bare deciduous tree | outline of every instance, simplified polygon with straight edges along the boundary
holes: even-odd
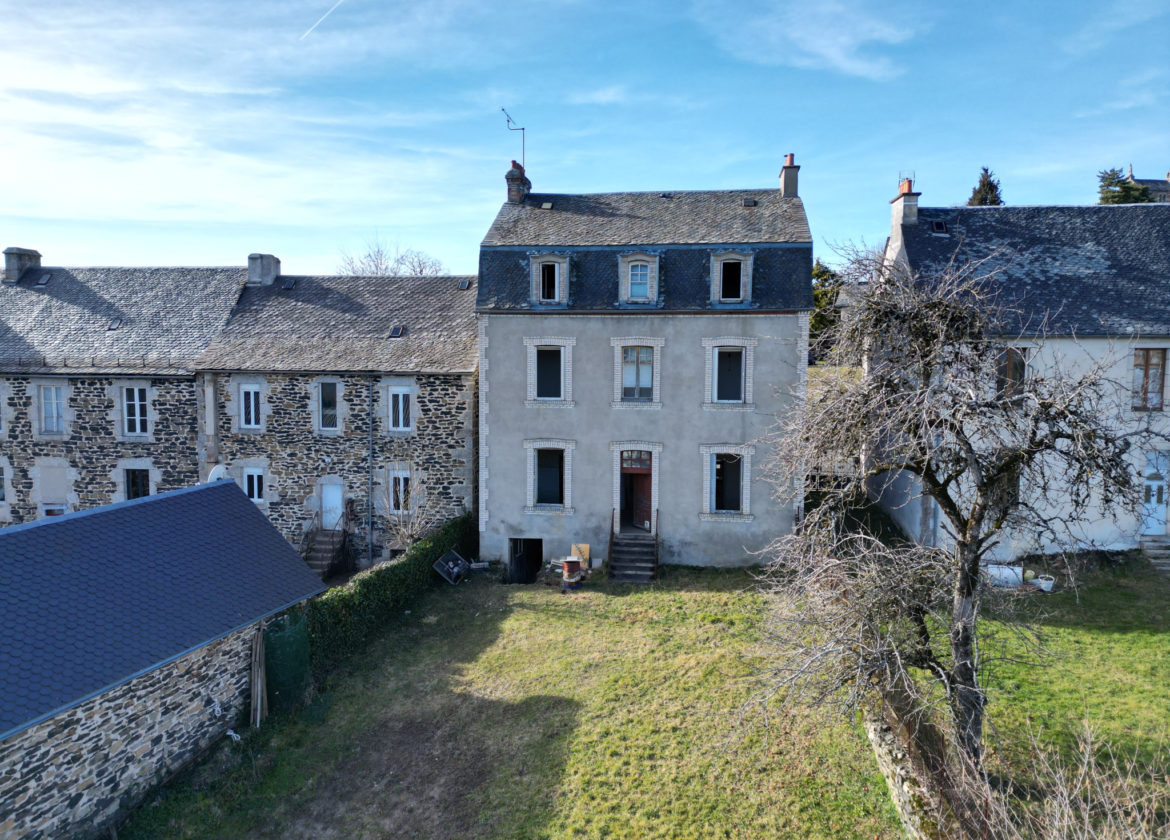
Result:
[[[345,252],[338,270],[340,274],[354,276],[385,276],[389,277],[412,276],[442,276],[447,271],[440,260],[416,249],[401,249],[396,245],[390,246],[379,238],[367,241],[365,253],[356,256]]]
[[[819,504],[810,506],[798,531],[774,542],[768,583],[774,597],[772,690],[790,698],[837,703],[863,712],[867,730],[908,832],[915,836],[987,837],[990,810],[981,798],[987,651],[980,643],[978,618],[988,608],[1008,618],[1015,597],[989,589],[981,575],[996,544],[1009,529],[1028,529],[1051,545],[1068,544],[1069,529],[1086,518],[1137,512],[1140,487],[1138,469],[1131,461],[1132,443],[1148,431],[1120,426],[1125,390],[1110,379],[1111,358],[1075,370],[1055,362],[1024,375],[1004,331],[1020,328],[1021,314],[999,306],[979,265],[953,266],[936,276],[920,278],[876,255],[857,254],[844,270],[849,304],[825,335],[827,364],[846,374],[820,378],[805,402],[779,422],[773,467],[783,502],[802,501],[816,478]],[[928,497],[940,513],[945,536],[937,547],[877,539],[849,526],[848,517],[860,502],[897,487],[909,504]]]
[[[387,468],[380,486],[376,488],[376,507],[382,518],[387,539],[392,548],[404,549],[442,524],[441,514],[433,494],[428,486],[426,474],[411,461],[402,461]]]

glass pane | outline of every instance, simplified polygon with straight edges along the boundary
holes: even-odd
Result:
[[[557,449],[542,449],[536,451],[536,467],[537,467],[535,500],[537,504],[563,504],[563,450]]]
[[[537,399],[562,399],[561,372],[561,347],[538,347],[536,351],[537,371],[536,393]]]
[[[320,384],[321,414],[320,424],[322,428],[332,429],[338,426],[337,384],[328,382]]]
[[[742,350],[718,350],[717,355],[717,390],[716,401],[738,402],[743,400],[742,385]]]

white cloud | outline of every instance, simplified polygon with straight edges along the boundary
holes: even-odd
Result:
[[[623,104],[629,101],[629,93],[625,85],[617,84],[572,94],[567,97],[568,104],[579,105],[608,105]]]
[[[1083,56],[1109,46],[1117,35],[1127,30],[1166,15],[1169,10],[1164,0],[1113,0],[1101,8],[1084,24],[1060,42],[1060,46],[1065,52],[1075,56]],[[1151,33],[1155,42],[1164,41],[1164,33]]]
[[[1116,97],[1095,107],[1079,111],[1074,115],[1079,118],[1091,118],[1136,109],[1153,108],[1166,98],[1170,73],[1162,68],[1149,68],[1144,71],[1124,78],[1119,83]]]
[[[845,74],[878,80],[893,78],[903,70],[890,56],[881,54],[882,49],[904,43],[915,35],[920,24],[909,24],[910,15],[899,12],[895,4],[874,5],[858,0],[823,0],[819,2],[769,2],[765,0],[693,0],[692,15],[712,36],[721,49],[741,60],[758,64],[790,66],[805,69],[826,69]]]

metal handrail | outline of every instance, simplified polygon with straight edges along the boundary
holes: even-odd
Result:
[[[608,547],[606,557],[606,567],[607,576],[612,573],[612,554],[614,538],[616,515],[617,511],[615,507],[611,513],[611,521],[609,529]]]
[[[652,513],[652,532],[654,540],[654,560],[653,577],[657,579],[657,568],[659,563],[660,545],[660,536],[658,528],[658,510],[656,507]]]
[[[308,528],[303,532],[300,542],[299,551],[302,557],[306,557],[310,549],[310,544],[315,533],[320,530],[320,525],[322,524],[321,511],[319,510],[314,512]]]

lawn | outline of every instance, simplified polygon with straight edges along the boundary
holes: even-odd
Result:
[[[592,581],[579,593],[565,595],[546,585],[504,586],[489,577],[431,591],[373,644],[361,661],[333,675],[326,692],[295,719],[272,722],[235,744],[225,742],[209,759],[149,801],[119,833],[120,838],[410,838],[611,838],[898,837],[897,822],[864,737],[852,722],[800,713],[775,721],[767,734],[758,724],[737,725],[739,709],[758,687],[752,680],[764,605],[747,572],[669,570],[661,583],[643,589]],[[1011,733],[1031,724],[1053,743],[1069,743],[1086,713],[1123,745],[1146,749],[1151,737],[1165,731],[1170,695],[1170,643],[1166,639],[1170,584],[1141,567],[1118,576],[1101,575],[1076,598],[1050,595],[1049,644],[1057,658],[1047,669],[1014,664],[996,669],[992,716],[998,731]]]

